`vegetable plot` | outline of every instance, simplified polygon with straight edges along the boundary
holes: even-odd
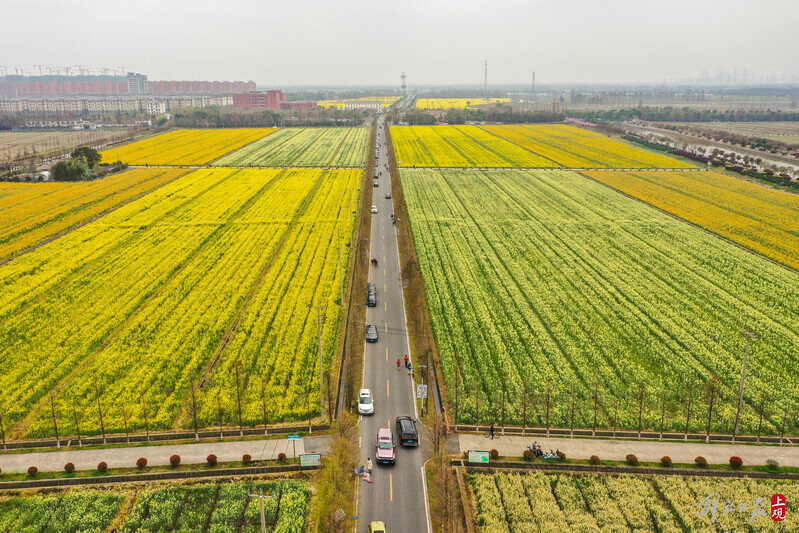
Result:
[[[481,532],[526,533],[540,531],[625,532],[638,531],[678,532],[683,531],[785,531],[797,528],[799,485],[793,481],[655,476],[651,477],[551,474],[535,473],[474,474],[469,476],[478,512],[477,520]],[[783,494],[787,499],[786,520],[781,523],[771,521],[770,497],[774,493]],[[714,513],[709,505],[704,514],[702,502],[709,496],[718,497],[717,508]],[[758,507],[767,514],[757,513]]]

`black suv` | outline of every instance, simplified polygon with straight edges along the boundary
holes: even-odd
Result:
[[[401,416],[397,417],[395,426],[399,437],[400,444],[404,446],[418,446],[419,442],[418,433],[413,419],[407,416]]]

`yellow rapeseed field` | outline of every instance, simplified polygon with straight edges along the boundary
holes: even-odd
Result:
[[[770,189],[714,172],[618,172],[596,171],[584,173],[594,179],[688,221],[703,227],[721,236],[795,269],[799,269],[799,196]]]
[[[465,167],[519,168],[557,168],[556,164],[499,137],[486,132],[475,126],[397,126],[391,128],[391,134],[396,154],[397,162],[400,167],[427,167],[442,168]]]
[[[512,100],[509,98],[487,98],[475,97],[473,98],[419,98],[416,102],[416,107],[422,109],[443,109],[441,110],[456,109],[471,108],[479,106],[500,103],[508,103]]]
[[[268,128],[243,128],[245,129],[176,130],[144,140],[102,152],[103,161],[108,162],[120,161],[134,165],[203,165],[276,131]]]
[[[5,259],[74,226],[151,190],[178,177],[186,171],[181,169],[135,169],[97,181],[66,183],[0,183],[0,260]]]
[[[554,161],[567,168],[694,168],[694,166],[662,155],[657,154],[616,141],[597,133],[572,126],[560,125],[491,125],[481,126],[484,130],[506,139],[518,145]]]

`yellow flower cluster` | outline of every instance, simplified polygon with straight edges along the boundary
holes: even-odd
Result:
[[[567,168],[694,168],[693,166],[659,154],[654,153],[613,140],[603,135],[577,127],[565,125],[489,125],[481,127],[486,131],[503,138]]]
[[[185,171],[177,169],[135,169],[102,180],[89,182],[28,184],[0,183],[0,260],[7,258],[76,225],[111,209],[180,176]]]
[[[584,173],[594,179],[688,221],[703,227],[721,236],[793,268],[799,269],[799,196],[770,189],[714,172],[616,172],[600,171]]]
[[[439,109],[443,110],[471,108],[483,105],[502,103],[508,103],[512,100],[509,98],[487,98],[476,97],[472,98],[419,98],[416,102],[416,107],[420,109]]]
[[[251,128],[247,129],[176,130],[127,145],[102,152],[103,161],[108,162],[120,161],[133,165],[204,165],[232,151],[261,138],[276,130],[267,128]]]

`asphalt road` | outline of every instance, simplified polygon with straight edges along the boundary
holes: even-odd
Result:
[[[402,448],[395,430],[395,418],[403,414],[417,419],[415,392],[411,379],[403,363],[398,370],[396,360],[410,354],[403,297],[400,282],[399,256],[395,228],[391,221],[393,202],[384,195],[391,190],[384,128],[378,127],[377,141],[378,147],[377,172],[382,172],[373,191],[374,195],[373,203],[378,212],[373,214],[370,244],[370,257],[378,260],[377,268],[370,266],[370,281],[376,285],[377,305],[366,310],[366,323],[377,326],[379,337],[377,343],[365,343],[363,387],[371,389],[375,400],[375,414],[361,418],[361,465],[365,465],[369,456],[373,462],[372,484],[360,481],[357,531],[367,531],[370,521],[381,520],[385,522],[389,533],[430,531],[428,519],[426,489],[424,483],[422,446]],[[394,465],[376,465],[375,460],[375,444],[378,428],[390,427],[394,434],[396,461]],[[356,287],[354,294],[366,301],[367,287]],[[417,421],[421,439],[421,424]]]

